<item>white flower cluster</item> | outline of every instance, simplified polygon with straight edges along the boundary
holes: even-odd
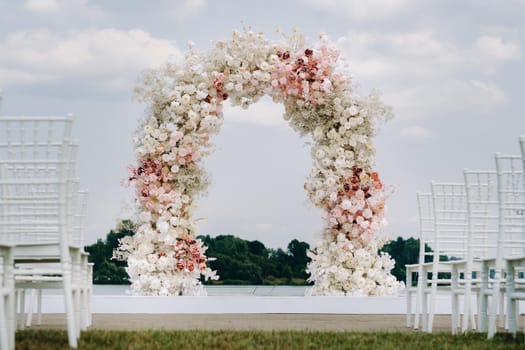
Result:
[[[391,295],[403,288],[403,283],[398,281],[390,272],[394,266],[394,262],[387,253],[378,254],[378,250],[383,246],[384,242],[378,239],[370,241],[366,246],[355,240],[348,240],[344,234],[338,234],[336,241],[325,239],[321,240],[316,243],[317,254],[309,252],[309,256],[312,260],[307,271],[311,274],[310,280],[315,281],[315,285],[308,290],[308,295],[337,295],[360,296],[374,296]]]
[[[232,40],[218,42],[207,54],[190,49],[181,65],[170,63],[145,75],[144,83],[137,88],[138,95],[149,105],[149,116],[145,119],[134,140],[138,165],[131,170],[130,181],[136,189],[140,226],[135,236],[123,239],[116,256],[128,259],[128,269],[134,290],[141,293],[158,295],[203,294],[203,289],[197,278],[217,278],[207,265],[206,248],[195,236],[196,227],[191,218],[196,197],[205,190],[208,183],[201,159],[213,149],[209,137],[218,132],[223,120],[222,105],[225,100],[245,108],[265,95],[285,105],[285,120],[301,134],[312,133],[313,139],[312,154],[314,165],[305,185],[313,204],[323,209],[327,226],[310,264],[311,280],[315,282],[314,293],[323,294],[335,293],[377,295],[390,293],[400,286],[390,274],[392,262],[387,255],[376,255],[380,242],[377,235],[384,222],[384,188],[377,174],[372,171],[374,152],[372,140],[379,122],[389,116],[389,111],[375,95],[363,98],[354,94],[350,79],[337,67],[339,52],[324,36],[317,46],[310,48],[304,46],[302,36],[295,34],[282,43],[271,45],[263,35],[249,32],[234,32]]]

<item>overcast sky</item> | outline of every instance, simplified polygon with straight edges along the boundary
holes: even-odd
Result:
[[[0,87],[3,91],[2,115],[55,115],[74,114],[74,135],[80,140],[79,169],[82,185],[90,191],[87,243],[102,237],[130,212],[132,192],[119,184],[127,176],[127,165],[134,163],[131,138],[145,107],[133,100],[132,90],[142,70],[159,65],[172,55],[181,56],[190,40],[204,51],[215,41],[230,38],[232,30],[247,27],[263,32],[271,39],[277,39],[276,28],[288,32],[295,26],[313,43],[320,33],[326,33],[341,49],[363,94],[374,88],[382,92],[385,101],[393,107],[396,118],[385,125],[376,142],[378,152],[377,167],[385,182],[397,188],[388,205],[389,228],[383,233],[392,237],[417,235],[416,191],[429,189],[430,180],[460,181],[462,168],[493,169],[493,152],[518,153],[518,136],[525,133],[524,95],[522,85],[525,81],[525,0],[479,1],[354,0],[232,1],[181,0],[123,1],[49,0],[0,1]],[[217,152],[206,161],[213,180],[207,196],[201,199],[197,218],[203,218],[199,225],[199,234],[234,234],[247,239],[257,239],[271,247],[284,247],[293,237],[312,243],[319,234],[322,224],[318,211],[309,204],[303,184],[311,164],[307,139],[302,139],[282,121],[283,107],[266,99],[245,110],[226,108],[224,128],[216,138]]]

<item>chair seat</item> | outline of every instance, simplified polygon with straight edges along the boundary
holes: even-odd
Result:
[[[13,254],[15,263],[34,262],[60,262],[60,245],[57,243],[50,243],[42,242],[40,243],[18,243],[14,245]],[[79,253],[83,248],[76,246],[69,246],[70,252]]]

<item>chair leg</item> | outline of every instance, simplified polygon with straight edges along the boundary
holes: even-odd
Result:
[[[80,338],[81,326],[81,313],[80,308],[81,310],[80,297],[80,288],[77,287],[73,289],[73,290],[75,309],[75,327],[77,338],[78,339]]]
[[[36,294],[36,290],[35,289],[31,289],[31,293],[29,297],[29,302],[27,315],[26,320],[26,327],[30,327],[32,323],[33,312]]]
[[[23,289],[22,288],[19,292],[20,299],[20,303],[19,322],[19,328],[20,330],[24,330],[25,328],[25,315],[26,317],[25,310],[25,298],[26,300],[25,290]]]
[[[5,269],[5,277],[7,281],[6,285],[11,291],[7,296],[6,300],[7,326],[9,335],[8,341],[9,349],[15,349],[15,341],[16,319],[16,298],[14,280],[14,270],[12,262],[12,257],[10,254],[8,260],[12,263],[8,263]]]
[[[470,318],[470,330],[475,330],[476,328],[476,319],[474,311],[475,309],[473,306],[473,302],[471,299],[470,306],[470,310],[469,314]]]
[[[457,292],[458,290],[459,276],[457,267],[453,264],[451,272],[451,289],[450,293],[451,297],[451,330],[452,334],[457,334],[458,328],[459,304],[459,295]]]
[[[427,332],[432,332],[433,330],[433,324],[435,312],[436,304],[437,292],[438,276],[437,269],[433,269],[431,284],[430,301],[429,299],[430,304],[429,308],[427,324]]]
[[[92,289],[91,282],[89,282],[90,284],[89,288],[88,286],[87,301],[87,308],[88,322],[88,326],[91,326],[92,324],[92,312],[91,308],[92,298],[92,294],[93,290]]]
[[[414,329],[419,329],[420,324],[422,316],[422,310],[423,288],[423,269],[421,266],[418,273],[417,285],[416,294],[416,310],[414,318]]]
[[[406,299],[406,328],[411,327],[412,323],[411,324],[412,320],[412,292],[407,289],[411,287],[412,286],[407,286]]]
[[[64,297],[66,317],[67,328],[68,338],[69,344],[71,348],[77,348],[77,335],[75,327],[75,315],[73,295],[73,291],[71,279],[71,266],[65,262],[66,265],[63,269],[64,273],[63,277]]]
[[[483,262],[481,273],[481,284],[479,294],[479,313],[478,317],[479,329],[480,332],[487,332],[488,328],[488,317],[487,313],[488,309],[488,296],[487,292],[489,291],[488,283],[489,271],[488,266]]]
[[[37,324],[40,325],[42,324],[42,289],[38,289],[37,292],[37,311],[38,315],[37,320]]]
[[[87,299],[88,301],[87,293],[87,289],[84,285],[80,290],[81,295],[80,293],[81,317],[81,330],[86,330],[89,324],[88,316]]]
[[[499,308],[498,323],[500,327],[507,327],[506,323],[505,314],[504,301],[505,303],[504,293],[501,293],[500,291],[499,300]]]
[[[9,341],[10,337],[7,316],[6,312],[7,310],[6,306],[7,296],[1,295],[0,310],[0,350],[9,350]]]
[[[477,332],[481,332],[480,316],[481,312],[481,294],[478,292],[476,292],[476,323],[477,327],[475,328],[479,331]]]
[[[458,318],[459,312],[458,307],[459,309],[458,303],[459,297],[456,293],[451,293],[452,302],[451,327],[452,334],[457,334],[458,326]]]
[[[471,291],[471,286],[467,276],[464,277],[467,278],[465,285],[464,301],[463,299],[464,309],[462,327],[462,332],[466,332],[468,330],[471,313],[471,300],[472,296]]]

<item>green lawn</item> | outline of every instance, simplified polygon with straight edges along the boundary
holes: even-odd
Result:
[[[164,331],[160,330],[144,331],[111,331],[91,330],[83,333],[79,345],[79,349],[192,349],[223,349],[227,350],[238,349],[400,349],[404,350],[437,349],[525,349],[523,333],[516,340],[505,334],[498,334],[493,341],[486,340],[486,335],[475,333],[457,336],[453,336],[447,333],[428,334],[422,333],[386,333],[382,332],[372,333],[340,332],[278,331]],[[17,349],[67,349],[66,332],[61,330],[27,330],[16,333]]]

